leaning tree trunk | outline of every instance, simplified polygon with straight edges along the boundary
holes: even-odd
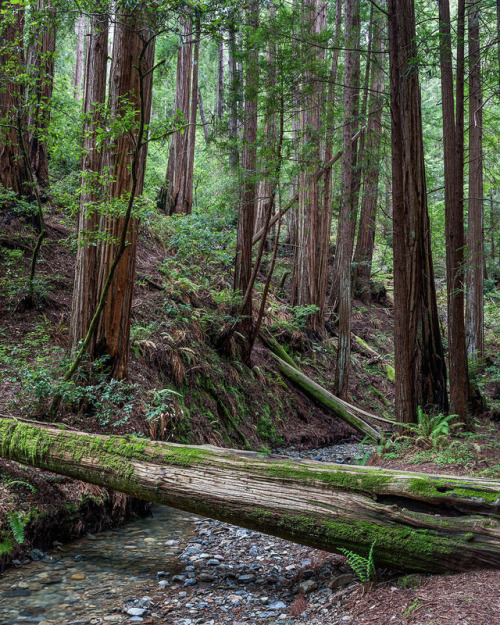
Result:
[[[388,0],[389,24],[389,48],[391,89],[393,217],[395,388],[396,392],[395,410],[397,422],[416,422],[418,405],[424,410],[447,411],[446,369],[439,325],[432,259],[423,145],[420,93],[418,71],[415,61],[417,54],[415,43],[415,16],[413,0]]]
[[[70,331],[70,348],[73,352],[85,337],[98,304],[98,290],[97,286],[98,262],[99,204],[103,199],[103,189],[101,180],[103,152],[98,145],[98,133],[103,131],[104,123],[104,113],[103,109],[106,97],[108,22],[106,17],[98,15],[91,18],[87,35],[86,66],[83,100],[84,127],[83,132],[82,185],[78,223],[78,244],[75,267],[75,272]],[[95,338],[87,349],[92,360],[95,355]]]
[[[482,567],[500,568],[500,518],[498,512],[500,481],[402,472],[372,467],[338,465],[308,461],[293,461],[284,457],[205,446],[186,446],[149,441],[132,437],[102,436],[21,422],[17,420],[0,419],[0,454],[6,458],[121,491],[137,497],[254,529],[314,547],[335,552],[344,548],[366,555],[373,544],[375,564],[393,568],[426,571],[459,571]]]

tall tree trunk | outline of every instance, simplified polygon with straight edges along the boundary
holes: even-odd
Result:
[[[77,19],[75,26],[76,42],[75,62],[74,83],[74,97],[79,100],[81,96],[82,84],[84,68],[85,30],[85,25],[86,19],[84,15],[80,15]]]
[[[356,177],[357,145],[352,139],[358,129],[358,120],[360,65],[359,40],[360,36],[360,7],[359,0],[346,0],[345,9],[345,33],[346,49],[345,53],[343,150],[342,165],[342,180],[343,194],[339,215],[337,241],[331,302],[332,307],[338,309],[339,331],[336,373],[336,384],[337,394],[343,399],[347,398],[349,378],[351,343],[351,316],[352,304],[351,281],[351,267],[356,225],[358,197]]]
[[[229,49],[228,62],[229,84],[229,95],[228,136],[230,145],[229,154],[229,167],[233,173],[237,171],[239,167],[238,128],[238,100],[240,92],[240,77],[235,56],[236,54],[236,36],[234,20],[230,20],[228,28],[228,37]]]
[[[258,185],[256,217],[254,227],[255,234],[265,227],[269,206],[274,192],[275,182],[273,175],[275,164],[277,131],[276,126],[276,102],[278,95],[276,91],[277,78],[276,55],[276,43],[269,40],[267,48],[267,73],[265,78],[266,86],[266,94],[264,108],[265,123],[264,128],[264,146],[261,152],[260,170],[265,169],[264,176]],[[275,8],[271,6],[268,18],[273,19],[276,13]]]
[[[323,93],[317,73],[317,63],[324,61],[324,52],[318,52],[318,48],[314,47],[307,60],[308,66],[305,72],[301,118],[302,156],[305,162],[299,177],[299,196],[297,222],[297,244],[295,254],[292,290],[292,304],[302,306],[316,306],[318,310],[309,316],[308,325],[312,331],[322,330],[324,323],[324,313],[327,279],[327,263],[328,249],[325,245],[326,236],[325,229],[329,221],[329,210],[325,220],[325,207],[321,201],[321,191],[319,181],[316,177],[310,177],[309,173],[318,167],[321,153],[320,146],[321,112],[323,104]],[[326,4],[321,0],[307,0],[304,4],[304,32],[315,41],[326,26]]]
[[[383,111],[385,82],[384,26],[385,22],[384,18],[378,18],[374,24],[373,43],[373,56],[371,64],[371,81],[368,126],[366,133],[364,155],[365,168],[363,182],[363,190],[357,240],[354,255],[354,261],[353,282],[354,294],[366,304],[370,303],[370,284],[375,235],[376,214],[377,210],[379,177],[381,163],[382,115]],[[381,8],[385,8],[386,2],[382,0]]]
[[[175,133],[172,139],[166,173],[165,184],[158,199],[158,205],[160,209],[168,214],[185,214],[190,212],[187,200],[187,174],[189,131],[184,130]],[[177,70],[175,103],[174,108],[182,113],[183,123],[188,124],[190,120],[191,100],[192,56],[192,19],[184,15],[181,19],[182,35],[177,60]]]
[[[13,191],[17,197],[26,196],[31,196],[32,192],[29,183],[29,175],[23,157],[19,139],[18,124],[24,129],[24,86],[23,81],[19,79],[19,74],[24,64],[24,45],[23,41],[24,21],[24,5],[16,3],[7,3],[6,12],[0,13],[0,35],[2,42],[2,47],[0,51],[0,66],[2,70],[0,77],[0,182],[5,188]],[[12,207],[8,204],[0,204],[0,209],[8,210]]]
[[[56,38],[56,10],[48,0],[38,0],[34,13],[41,22],[37,22],[37,29],[30,34],[30,39],[27,49],[27,64],[29,80],[28,95],[29,114],[28,119],[28,149],[30,161],[34,177],[41,187],[49,187],[49,171],[47,147],[47,133],[50,120],[50,102],[52,97],[54,74],[54,58]]]
[[[252,241],[254,229],[257,184],[256,177],[257,135],[257,117],[259,77],[258,47],[250,41],[254,32],[250,31],[259,28],[259,0],[250,0],[245,46],[246,52],[245,81],[245,109],[244,144],[242,164],[243,174],[243,186],[238,223],[235,266],[234,289],[241,292],[246,303],[245,307],[241,311],[242,319],[239,325],[241,334],[245,337],[242,354],[244,362],[250,363],[253,329],[253,315],[252,297],[244,297],[250,285],[252,270]]]
[[[202,123],[205,141],[206,145],[209,145],[211,141],[211,135],[207,119],[203,102],[202,94],[200,89],[198,89],[198,105],[200,114],[200,118]]]
[[[190,120],[190,126],[187,131],[188,137],[186,174],[185,175],[186,179],[185,184],[185,210],[186,214],[191,214],[193,202],[193,187],[194,163],[196,136],[197,108],[198,94],[198,74],[199,52],[201,33],[201,24],[199,14],[195,20],[195,35],[193,58],[191,93]]]
[[[224,42],[222,38],[218,45],[218,77],[217,82],[216,105],[216,118],[219,123],[222,119],[224,111]]]
[[[130,169],[133,150],[142,110],[145,125],[149,124],[152,93],[152,69],[154,61],[154,42],[150,42],[142,59],[142,73],[149,73],[144,80],[141,99],[139,73],[136,69],[144,44],[138,34],[147,39],[149,34],[142,24],[140,13],[133,18],[118,14],[115,26],[109,94],[110,117],[113,122],[125,117],[131,106],[136,118],[133,127],[118,137],[107,151],[106,165],[109,169],[111,180],[107,191],[110,201],[126,203],[135,183]],[[115,274],[108,292],[104,309],[99,320],[96,341],[96,355],[107,355],[111,378],[122,379],[127,375],[129,349],[130,317],[135,278],[135,267],[138,229],[138,219],[132,215],[129,225],[127,237],[127,246],[116,268]],[[100,248],[98,291],[101,292],[116,254],[117,242],[124,226],[124,218],[103,214],[98,228],[110,238]],[[147,143],[142,149],[136,171],[135,196],[142,194],[147,148]]]
[[[484,235],[483,212],[482,100],[480,58],[480,5],[476,2],[468,2],[469,60],[470,64],[469,75],[469,185],[468,224],[467,295],[466,318],[467,340],[467,353],[473,359],[480,359],[484,357]]]
[[[90,18],[87,36],[86,65],[83,99],[84,127],[83,132],[82,189],[78,222],[78,241],[70,329],[70,350],[75,351],[86,335],[98,301],[98,253],[99,205],[103,200],[103,190],[101,182],[103,152],[101,147],[97,145],[97,133],[103,130],[104,120],[104,106],[106,95],[107,62],[108,52],[108,21],[106,16],[97,15]],[[95,337],[87,349],[92,360],[95,356]]]
[[[456,123],[455,114],[450,13],[449,0],[439,0],[440,55],[443,127],[445,199],[446,260],[447,272],[448,330],[448,341],[450,380],[450,405],[452,413],[458,415],[460,422],[468,422],[468,373],[465,337],[464,310],[464,246],[465,242],[463,218],[463,184],[460,188],[461,175],[458,168],[463,167],[463,161],[459,159],[459,133],[464,127]],[[457,72],[457,115],[463,108],[463,104],[458,99],[460,92],[459,81],[463,81],[463,76]],[[463,98],[463,86],[461,92]]]
[[[409,423],[416,421],[418,405],[424,410],[435,409],[442,412],[447,412],[446,369],[438,318],[431,248],[424,161],[420,94],[415,39],[415,17],[413,0],[388,0],[389,24],[389,47],[391,94],[393,206],[394,284],[394,318],[395,380],[396,397],[395,402],[396,421]]]

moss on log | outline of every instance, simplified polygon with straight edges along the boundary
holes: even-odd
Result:
[[[346,548],[365,555],[375,540],[375,563],[399,569],[421,571],[460,571],[476,567],[500,567],[500,481],[420,474],[369,467],[337,465],[307,461],[291,461],[284,457],[204,446],[186,446],[149,441],[132,437],[101,436],[15,420],[0,419],[0,456],[120,491],[134,496],[236,524],[330,551]]]
[[[288,378],[292,381],[311,397],[338,417],[350,425],[358,432],[364,435],[368,435],[376,441],[380,439],[381,434],[379,430],[375,428],[347,408],[347,404],[319,385],[297,369],[273,353],[278,369]]]

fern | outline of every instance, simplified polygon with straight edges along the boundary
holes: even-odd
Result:
[[[376,571],[374,563],[373,553],[376,542],[375,540],[370,548],[369,553],[367,558],[344,548],[338,549],[346,556],[347,562],[356,574],[361,582],[366,583],[376,581]]]
[[[22,517],[19,513],[13,512],[8,512],[7,515],[8,522],[12,532],[15,540],[18,544],[22,544],[24,541],[24,537],[25,523]]]

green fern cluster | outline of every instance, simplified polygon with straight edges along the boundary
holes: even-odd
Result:
[[[375,582],[376,580],[376,572],[373,555],[374,547],[377,541],[374,541],[370,548],[370,550],[367,558],[349,550],[343,548],[339,549],[346,557],[348,563],[354,571],[362,583]]]
[[[7,513],[7,519],[13,535],[15,540],[18,544],[22,544],[25,538],[25,534],[24,532],[26,523],[22,516],[19,513],[11,511]]]

